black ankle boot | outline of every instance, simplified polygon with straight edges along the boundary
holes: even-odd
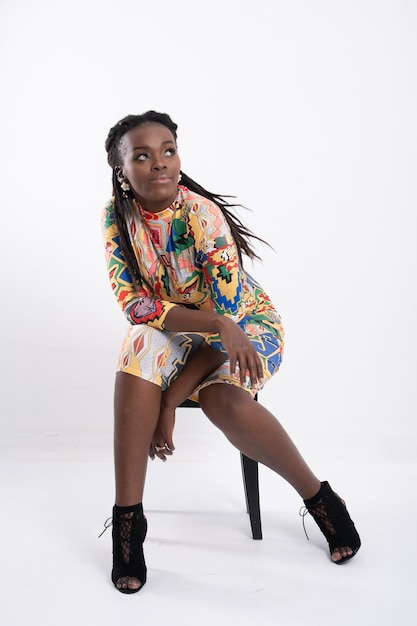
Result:
[[[352,558],[357,552],[361,545],[361,541],[354,524],[348,512],[344,503],[336,493],[331,488],[328,482],[325,481],[321,483],[320,491],[313,497],[304,501],[305,506],[299,511],[302,516],[304,525],[304,516],[309,512],[313,517],[328,542],[331,556],[335,551],[339,551],[343,548],[348,548],[353,552],[334,562],[340,564]]]
[[[127,594],[134,593],[142,589],[146,581],[147,571],[143,551],[143,543],[145,539],[147,530],[147,521],[143,513],[142,503],[136,505],[127,507],[120,507],[115,505],[113,509],[112,526],[113,550],[113,559],[112,580],[117,589],[121,592]],[[136,588],[128,588],[130,578],[137,579],[141,585]]]

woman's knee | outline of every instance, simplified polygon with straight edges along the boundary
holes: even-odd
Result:
[[[235,416],[238,417],[249,409],[249,404],[254,402],[248,392],[234,385],[220,384],[213,384],[201,390],[199,396],[200,405],[203,411],[212,422],[220,427],[226,421],[231,422]]]

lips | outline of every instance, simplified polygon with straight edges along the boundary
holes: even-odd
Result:
[[[149,180],[150,185],[151,184],[166,184],[171,182],[171,178],[166,176],[162,176]]]

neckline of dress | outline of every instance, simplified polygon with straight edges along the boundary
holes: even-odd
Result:
[[[179,208],[180,204],[179,196],[181,192],[181,188],[178,188],[177,196],[171,204],[166,208],[160,211],[156,212],[152,212],[145,209],[138,203],[140,202],[135,201],[137,208],[141,216],[147,221],[155,221],[161,219],[167,219]]]

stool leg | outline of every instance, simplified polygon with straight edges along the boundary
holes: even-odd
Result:
[[[241,453],[241,461],[245,492],[247,511],[250,518],[253,539],[262,540],[262,531],[260,513],[259,488],[259,480],[258,463],[252,459]]]

